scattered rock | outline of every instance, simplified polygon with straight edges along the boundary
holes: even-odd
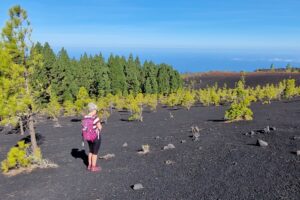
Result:
[[[186,140],[181,140],[181,143],[186,143]]]
[[[138,184],[134,184],[132,187],[133,190],[140,190],[144,188],[142,184],[140,183],[136,183]]]
[[[172,144],[168,144],[168,145],[163,147],[163,151],[164,150],[174,149],[176,147]]]
[[[61,124],[57,123],[56,123],[52,126],[55,128],[61,128],[62,127]]]
[[[276,131],[277,130],[276,127],[270,127],[271,132],[272,131]]]
[[[297,156],[300,156],[300,150],[297,150],[296,153]]]
[[[253,130],[251,131],[250,131],[249,135],[253,136],[254,134],[255,136],[255,132]]]
[[[98,159],[102,159],[107,160],[111,159],[115,157],[115,154],[107,154],[103,156],[98,157],[100,158]]]
[[[126,141],[122,146],[123,147],[128,147],[128,145]]]
[[[146,144],[147,145],[142,145],[142,149],[139,151],[137,152],[140,154],[146,154],[150,152],[150,145]]]
[[[199,132],[195,132],[194,134],[193,132],[193,141],[198,141],[200,136],[200,133]]]
[[[262,132],[266,133],[270,133],[270,127],[268,126],[262,130],[264,131]]]
[[[160,136],[156,136],[155,138],[156,140],[160,139]]]
[[[197,126],[191,126],[191,129],[193,130],[191,130],[193,134],[195,133],[199,133],[200,131],[199,127]]]
[[[166,160],[165,163],[167,165],[171,165],[175,164],[175,162],[171,160]]]
[[[257,141],[257,145],[258,145],[262,147],[267,147],[268,145],[268,143],[262,140],[258,139]]]
[[[295,136],[294,135],[293,140],[300,140],[300,136]]]

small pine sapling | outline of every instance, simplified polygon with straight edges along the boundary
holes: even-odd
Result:
[[[157,106],[158,102],[157,99],[157,95],[155,94],[146,94],[144,98],[145,98],[145,104],[149,107],[151,111],[156,111]]]
[[[61,112],[61,106],[58,101],[58,97],[52,92],[48,92],[50,93],[50,101],[45,109],[46,114],[50,116],[53,120],[54,122],[55,120],[56,124],[55,126],[60,127],[60,125],[58,121],[58,118]]]
[[[297,92],[296,89],[295,79],[287,79],[286,82],[286,86],[284,90],[284,97],[288,99],[290,99],[294,96],[295,96]]]
[[[225,119],[228,120],[232,121],[247,120],[252,120],[253,118],[253,113],[249,107],[253,98],[254,97],[250,96],[249,95],[245,88],[244,80],[243,79],[239,81],[238,82],[236,87],[237,97],[230,107],[225,113]]]
[[[74,104],[71,100],[66,100],[66,102],[65,100],[63,104],[64,112],[64,116],[75,116],[76,114],[76,108]]]
[[[87,90],[83,87],[82,86],[79,90],[78,94],[77,94],[75,103],[76,111],[78,114],[82,114],[83,115],[85,111],[87,104],[91,102],[92,100],[89,95]]]
[[[188,90],[185,92],[184,93],[183,98],[181,104],[184,107],[188,110],[190,110],[190,109],[195,103],[195,92]]]
[[[11,148],[7,155],[7,158],[1,162],[1,168],[3,173],[7,173],[9,170],[18,168],[23,167],[27,167],[31,165],[31,161],[29,156],[28,153],[29,144],[25,144],[25,141],[23,140],[19,142],[18,142],[17,146]]]

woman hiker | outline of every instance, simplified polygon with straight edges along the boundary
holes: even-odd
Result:
[[[98,108],[96,107],[98,106],[93,103],[89,103],[88,106],[88,111],[89,113],[85,116],[84,117],[82,121],[82,133],[83,139],[87,141],[89,147],[88,162],[88,170],[93,172],[97,172],[101,171],[101,167],[96,165],[97,161],[97,156],[101,143],[101,135],[100,133],[102,129],[102,126],[100,121],[97,115]]]

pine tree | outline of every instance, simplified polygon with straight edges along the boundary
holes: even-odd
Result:
[[[288,99],[290,99],[294,96],[295,96],[297,92],[296,90],[296,86],[295,79],[289,79],[287,80],[286,81],[286,85],[284,91],[284,97]]]
[[[292,66],[289,62],[286,66],[286,72],[292,72]]]
[[[56,62],[55,62],[51,71],[52,79],[52,88],[54,92],[55,92],[59,99],[59,103],[67,100],[73,100],[78,90],[78,88],[74,81],[74,77],[73,72],[74,70],[71,64],[72,63],[68,55],[66,49],[62,48],[58,55]]]
[[[183,106],[189,110],[190,110],[190,109],[195,102],[195,93],[192,91],[188,90],[184,92],[184,95],[181,103],[182,105]]]
[[[134,62],[132,54],[131,53],[126,64],[125,63],[124,72],[126,79],[127,87],[128,89],[126,90],[130,93],[131,91],[133,94],[137,94],[140,90],[140,84],[138,78],[138,74],[139,72],[135,62]]]
[[[253,99],[249,94],[245,88],[245,82],[243,77],[242,76],[242,80],[238,81],[238,82],[235,89],[237,94],[237,96],[233,103],[232,103],[230,107],[225,113],[225,119],[230,120],[252,120],[253,118],[253,113],[250,108],[251,102]]]
[[[55,56],[48,43],[46,43],[44,48],[40,43],[36,43],[38,44],[34,45],[31,51],[34,51],[42,55],[43,59],[42,58],[43,65],[39,68],[36,69],[32,76],[32,79],[36,80],[31,84],[35,92],[36,90],[36,100],[39,107],[43,108],[45,104],[49,102],[49,95],[47,92],[47,88],[50,87],[51,83],[50,74],[51,76],[50,71],[54,62],[55,62]],[[53,54],[51,56],[51,50]],[[50,55],[47,54],[49,53]]]
[[[42,66],[42,56],[35,51],[31,51],[29,56],[30,42],[31,30],[30,23],[27,17],[27,14],[25,10],[19,6],[14,6],[9,10],[9,14],[10,18],[6,23],[6,24],[2,31],[2,39],[5,52],[8,52],[12,61],[12,65],[20,69],[16,71],[22,71],[22,74],[18,74],[14,77],[9,77],[16,81],[25,84],[18,84],[14,85],[15,89],[19,91],[15,96],[14,100],[17,100],[20,109],[16,111],[22,116],[26,116],[28,120],[29,131],[31,140],[31,148],[34,156],[39,157],[41,156],[40,151],[37,145],[35,132],[33,115],[35,106],[33,97],[34,95],[32,88],[30,84],[33,80],[31,79],[35,69]],[[10,71],[7,73],[15,73]]]
[[[144,72],[145,76],[144,91],[145,93],[156,94],[158,93],[157,73],[158,72],[157,67],[153,64],[155,63],[149,62],[145,62],[144,65]]]
[[[168,66],[164,64],[163,64],[161,65],[160,66],[158,72],[157,83],[158,81],[158,87],[159,93],[165,94],[169,94],[170,92],[170,84],[169,82],[170,78],[169,73],[170,71]]]
[[[275,71],[275,67],[273,63],[272,63],[270,67],[270,69],[273,73]]]
[[[64,101],[63,105],[64,111],[64,116],[75,116],[76,114],[76,108],[73,102],[69,100],[65,100],[67,101]]]
[[[62,108],[58,101],[58,97],[56,95],[51,89],[51,87],[50,86],[47,90],[48,93],[50,97],[50,101],[47,105],[46,109],[45,110],[46,114],[47,114],[56,122],[56,126],[59,127],[60,125],[58,121],[58,117],[60,116],[61,110]]]
[[[111,55],[108,60],[108,64],[110,72],[111,90],[113,94],[117,94],[121,93],[121,94],[126,91],[127,91],[126,80],[124,72],[124,59],[123,59],[118,56],[114,57],[115,56]]]
[[[95,94],[95,96],[98,96],[102,97],[106,95],[111,92],[111,83],[109,77],[109,69],[105,62],[105,61],[102,55],[100,53],[99,55],[95,55],[92,59],[92,65],[91,63],[92,69],[93,73],[94,71],[93,81],[91,87],[91,93]]]

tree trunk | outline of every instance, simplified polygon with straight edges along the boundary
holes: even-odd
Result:
[[[28,120],[29,131],[31,140],[31,144],[32,152],[34,153],[38,148],[36,139],[36,135],[34,127],[34,122],[32,114],[30,114]]]
[[[20,132],[21,135],[24,135],[24,130],[23,121],[22,117],[19,117],[19,120]]]

